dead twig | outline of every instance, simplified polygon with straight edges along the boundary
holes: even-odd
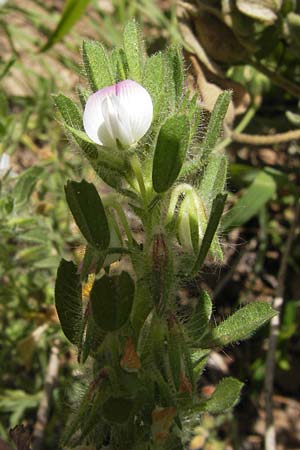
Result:
[[[51,351],[47,368],[45,381],[43,394],[38,410],[37,415],[37,419],[34,427],[33,438],[33,442],[32,444],[33,450],[41,450],[43,447],[43,442],[45,430],[48,420],[50,404],[53,390],[58,376],[60,363],[59,360],[59,353],[58,342],[55,342],[51,349]]]
[[[296,130],[292,130],[285,132],[272,135],[254,135],[242,133],[235,132],[235,131],[231,132],[231,139],[236,142],[253,145],[272,145],[284,142],[288,142],[294,140],[300,140],[300,130]]]
[[[300,202],[297,196],[295,208],[295,217],[289,231],[287,240],[282,257],[278,274],[278,282],[273,303],[273,308],[278,311],[278,314],[272,318],[270,325],[270,330],[266,363],[265,381],[264,385],[265,395],[266,422],[265,445],[265,450],[276,450],[276,433],[273,415],[273,404],[272,400],[273,392],[276,348],[280,329],[280,314],[283,306],[284,298],[285,281],[288,264],[288,260],[295,234],[300,212]]]

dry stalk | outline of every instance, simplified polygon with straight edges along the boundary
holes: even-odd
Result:
[[[270,330],[266,363],[265,381],[264,385],[265,395],[266,422],[265,445],[265,450],[276,450],[276,433],[273,414],[273,404],[272,399],[273,393],[275,362],[275,356],[280,328],[280,314],[282,310],[284,299],[285,282],[289,256],[296,231],[300,213],[300,202],[298,196],[296,200],[294,220],[290,228],[286,244],[282,257],[278,274],[278,282],[273,303],[273,308],[277,310],[278,314],[272,318],[270,325]]]
[[[52,346],[47,368],[44,387],[42,398],[38,410],[37,415],[37,419],[34,427],[33,436],[33,445],[32,443],[33,450],[41,450],[43,447],[43,443],[45,430],[48,420],[50,406],[52,394],[58,376],[60,363],[59,358],[59,351],[58,344],[56,341]]]

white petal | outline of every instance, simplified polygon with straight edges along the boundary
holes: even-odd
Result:
[[[151,98],[148,92],[139,84],[131,80],[126,80],[100,90],[90,96],[87,101],[84,112],[83,119],[84,129],[91,140],[98,144],[110,147],[115,147],[117,139],[125,146],[131,145],[138,141],[147,131],[151,124],[153,116],[153,106]]]
[[[102,111],[107,130],[109,130],[110,134],[114,139],[116,145],[116,139],[118,139],[122,144],[126,146],[131,145],[134,141],[132,137],[131,131],[129,127],[122,120],[122,112],[119,106],[119,100],[117,96],[108,96],[103,100],[102,107]],[[103,140],[100,132],[98,133],[100,140]]]
[[[130,126],[133,139],[133,143],[138,141],[148,130],[151,124],[153,117],[153,107],[152,100],[146,89],[136,82],[131,80],[126,80],[117,84],[117,91],[116,93],[120,102],[120,115]]]
[[[111,86],[100,90],[96,92],[89,97],[85,106],[83,117],[83,123],[85,131],[89,138],[94,142],[100,145],[114,146],[115,142],[112,138],[106,127],[103,116],[102,109],[102,105],[103,99],[115,91],[115,86]],[[101,141],[99,137],[99,131],[101,131],[100,135],[104,138],[105,142]]]

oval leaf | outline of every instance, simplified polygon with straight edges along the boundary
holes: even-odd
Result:
[[[103,415],[106,420],[113,423],[121,424],[127,422],[131,413],[133,409],[134,404],[132,400],[120,397],[110,397],[103,405]]]
[[[94,185],[83,180],[81,182],[69,181],[65,187],[66,198],[71,211],[77,225],[85,238],[90,245],[100,250],[104,250],[108,248],[110,240],[110,232],[104,208],[98,193]]]
[[[58,269],[55,287],[55,302],[62,329],[67,338],[74,344],[78,344],[80,336],[80,332],[82,324],[82,307],[81,290],[80,277],[77,273],[77,268],[75,264],[62,259]]]
[[[156,146],[153,163],[152,178],[154,190],[158,193],[166,192],[173,184],[176,180],[179,174],[183,164],[189,144],[190,128],[190,124],[188,118],[185,116],[174,116],[166,120],[159,133]]]
[[[236,312],[211,331],[212,332],[201,341],[201,348],[208,348],[218,346],[224,346],[234,342],[249,338],[253,332],[270,320],[277,313],[268,303],[262,302],[254,302],[245,306]]]
[[[34,189],[36,184],[39,180],[44,172],[44,168],[35,166],[26,170],[19,176],[13,192],[14,196],[14,203],[17,208],[22,207],[26,205]]]
[[[100,328],[105,331],[113,331],[122,327],[128,319],[131,311],[134,296],[135,286],[133,280],[127,272],[123,272],[118,276],[114,276],[110,277],[106,275],[95,281],[91,293],[91,301],[93,316],[95,321]]]
[[[210,398],[201,406],[201,410],[208,412],[211,414],[221,414],[227,411],[233,407],[238,401],[240,396],[240,392],[244,384],[237,379],[230,377],[223,379],[217,386],[214,392]]]
[[[140,34],[139,28],[135,20],[131,20],[126,24],[124,31],[124,48],[128,65],[130,78],[140,83],[142,79],[143,59],[143,55],[144,51],[142,47],[142,42]]]
[[[260,171],[252,183],[238,200],[234,207],[224,216],[224,220],[222,222],[222,230],[227,231],[235,227],[241,226],[261,211],[262,207],[269,201],[272,199],[276,191],[276,184],[273,177],[263,171]]]
[[[110,61],[108,58],[107,53],[104,47],[100,44],[94,41],[83,41],[83,60],[86,73],[88,79],[90,84],[91,88],[95,91],[99,90],[107,86],[113,85],[115,81],[110,67]]]

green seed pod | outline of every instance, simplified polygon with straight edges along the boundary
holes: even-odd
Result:
[[[197,254],[199,250],[204,234],[207,221],[207,215],[204,203],[194,190],[190,190],[186,195],[180,206],[178,217],[178,239],[183,248],[188,252]]]

